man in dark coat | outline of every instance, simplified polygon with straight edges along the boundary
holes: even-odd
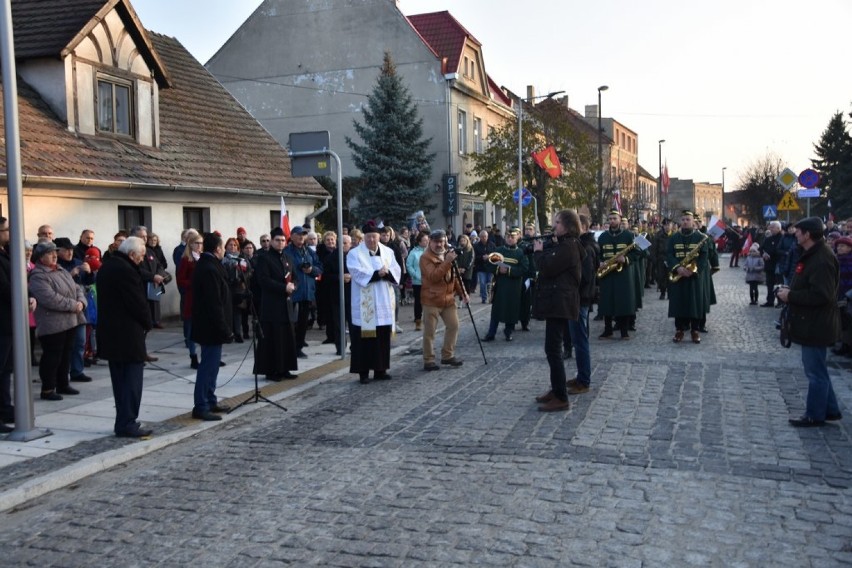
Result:
[[[777,221],[772,221],[769,225],[770,236],[765,238],[760,245],[760,251],[763,257],[765,264],[765,268],[767,291],[766,302],[760,307],[773,307],[775,300],[774,288],[776,283],[776,270],[779,258],[779,252],[778,248],[783,235],[781,223]]]
[[[116,411],[114,430],[116,437],[144,438],[153,432],[149,429],[143,429],[137,421],[142,396],[144,363],[146,355],[145,334],[152,326],[145,289],[138,266],[145,256],[145,241],[131,236],[104,262],[97,275],[99,321],[96,329],[99,356],[108,361]]]
[[[216,412],[227,412],[230,408],[224,405],[219,404],[215,396],[216,382],[220,365],[223,344],[230,343],[233,339],[231,292],[225,269],[221,261],[224,256],[224,245],[221,237],[214,233],[206,233],[204,237],[203,247],[204,251],[197,263],[192,280],[192,291],[193,295],[191,339],[201,346],[201,358],[197,372],[194,394],[193,418],[209,421],[222,419]]]
[[[546,319],[545,336],[545,351],[549,366],[551,387],[548,392],[536,398],[537,402],[542,403],[538,410],[545,412],[569,410],[566,375],[562,357],[563,335],[568,330],[568,322],[579,318],[580,310],[580,284],[582,276],[582,263],[587,254],[579,239],[581,228],[577,214],[569,210],[562,210],[553,217],[553,228],[557,243],[544,251],[542,240],[534,241],[535,260],[539,269],[534,312],[536,319]]]
[[[590,221],[589,217],[585,215],[579,215],[582,234],[579,239],[585,253],[582,263],[582,275],[580,283],[580,301],[579,316],[577,320],[568,320],[568,327],[571,346],[576,352],[576,359],[577,374],[576,378],[568,381],[567,386],[568,395],[582,394],[588,392],[590,387],[591,373],[589,334],[589,311],[591,306],[596,300],[596,273],[598,265],[599,249],[593,232],[589,231]],[[569,353],[567,348],[563,358]]]
[[[670,282],[668,286],[669,300],[668,316],[675,319],[676,332],[673,340],[676,344],[681,342],[686,331],[689,330],[692,342],[697,344],[701,341],[699,331],[701,321],[709,310],[709,296],[706,290],[705,274],[709,277],[708,247],[706,243],[712,239],[703,240],[707,236],[694,228],[694,217],[690,211],[684,211],[681,218],[681,228],[668,239],[667,263],[679,278],[678,282]],[[685,257],[691,253],[696,246],[700,252],[694,261],[696,270],[692,270],[684,266]]]
[[[298,376],[289,372],[297,369],[297,350],[291,315],[292,305],[288,298],[295,291],[295,285],[292,281],[293,273],[290,257],[284,252],[286,245],[286,238],[282,229],[276,227],[271,233],[271,245],[267,252],[257,258],[254,280],[261,291],[259,313],[260,327],[254,373],[265,375],[267,380],[278,381],[285,379],[294,379]]]
[[[667,245],[668,239],[672,232],[672,222],[666,217],[662,222],[660,228],[654,236],[653,247],[654,251],[654,262],[656,274],[657,287],[660,293],[659,300],[666,300],[668,280],[668,271],[666,266],[668,246]]]
[[[802,252],[796,265],[790,287],[778,289],[777,298],[789,305],[789,340],[801,345],[803,368],[809,382],[805,413],[800,418],[788,420],[795,427],[821,426],[827,421],[834,421],[842,418],[826,364],[827,348],[835,343],[840,335],[840,319],[836,300],[839,276],[839,263],[824,239],[824,225],[818,217],[809,217],[796,223],[795,235]]]

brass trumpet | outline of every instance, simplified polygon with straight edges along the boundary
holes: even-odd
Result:
[[[496,265],[503,264],[517,264],[518,260],[511,258],[505,258],[500,252],[494,252],[488,255],[488,261],[492,264]]]

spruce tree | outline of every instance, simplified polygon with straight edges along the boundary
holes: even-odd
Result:
[[[358,193],[356,214],[360,220],[379,219],[396,227],[404,224],[408,216],[415,211],[427,209],[431,191],[427,184],[432,174],[432,164],[435,154],[428,151],[432,139],[423,139],[423,119],[419,117],[409,91],[398,75],[390,54],[386,51],[382,68],[375,87],[368,99],[367,107],[363,109],[364,123],[353,120],[354,128],[364,144],[358,144],[347,136],[346,141],[353,153],[353,160],[364,179],[364,190]]]
[[[812,166],[820,175],[820,185],[826,193],[832,204],[832,211],[841,218],[852,216],[852,141],[842,114],[838,112],[831,119],[827,127],[814,147],[817,158],[812,160]]]

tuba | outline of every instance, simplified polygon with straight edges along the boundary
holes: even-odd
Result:
[[[700,254],[702,248],[704,244],[709,238],[709,234],[705,234],[703,238],[697,244],[693,246],[687,254],[682,258],[680,262],[671,269],[669,275],[669,282],[676,283],[683,277],[675,272],[679,267],[683,267],[694,273],[698,272],[697,264],[696,260]]]

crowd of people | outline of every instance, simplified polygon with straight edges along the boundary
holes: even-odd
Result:
[[[343,329],[351,341],[350,371],[363,383],[390,379],[390,346],[393,335],[403,331],[399,324],[399,306],[413,301],[415,330],[422,333],[424,371],[463,365],[455,353],[459,327],[458,311],[478,290],[481,303],[490,304],[489,327],[482,341],[494,341],[501,323],[504,340],[512,342],[517,325],[528,332],[531,318],[545,320],[545,352],[550,369],[551,390],[535,398],[544,412],[568,410],[568,396],[589,392],[591,379],[589,314],[604,322],[600,339],[630,340],[646,289],[656,286],[675,323],[674,342],[700,343],[715,296],[712,274],[719,269],[718,246],[744,252],[743,265],[751,305],[759,304],[759,284],[767,286],[763,306],[797,302],[777,292],[795,283],[804,257],[799,225],[770,222],[765,232],[731,227],[720,242],[702,231],[699,217],[685,210],[677,226],[665,219],[657,228],[629,224],[617,210],[609,213],[605,230],[599,230],[586,216],[565,210],[553,215],[552,232],[541,236],[534,225],[498,230],[468,225],[456,239],[450,230],[431,230],[424,219],[399,231],[370,222],[358,228],[345,226],[342,236],[328,230],[320,236],[306,226],[296,226],[287,236],[279,227],[259,237],[257,247],[241,226],[232,237],[186,229],[168,260],[157,235],[140,226],[116,233],[102,256],[93,231],[84,229],[75,245],[68,237],[56,237],[49,225],[40,226],[36,245],[27,244],[32,345],[41,344],[41,359],[31,352],[32,363],[39,366],[40,399],[53,402],[79,393],[77,383],[91,382],[84,369],[101,358],[108,361],[116,404],[115,435],[133,437],[150,435],[138,421],[143,366],[158,359],[145,348],[146,334],[162,325],[160,306],[165,287],[174,277],[180,297],[180,315],[190,368],[196,371],[193,418],[218,421],[229,408],[218,401],[215,393],[223,343],[256,341],[254,372],[273,382],[296,378],[300,359],[306,359],[307,331],[317,323],[340,356],[346,351]],[[852,309],[846,310],[852,284],[852,220],[841,234],[823,226],[824,236],[811,227],[811,236],[833,254],[838,267],[835,307],[843,316],[842,337],[833,352],[852,357]],[[11,317],[4,317],[0,337],[0,418],[4,424],[15,420],[11,397]],[[0,274],[8,274],[8,221],[0,218]],[[563,362],[576,354],[577,375],[567,381]],[[440,321],[446,326],[439,357],[434,342]],[[739,268],[740,254],[731,254],[730,268]],[[346,293],[342,306],[338,292],[341,279]],[[8,278],[0,292],[9,296]]]

